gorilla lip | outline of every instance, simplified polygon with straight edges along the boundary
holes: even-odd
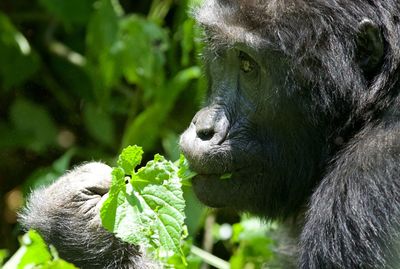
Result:
[[[208,178],[216,178],[222,180],[228,180],[232,178],[234,174],[236,174],[242,169],[237,169],[233,171],[229,171],[218,173],[198,173],[195,177],[195,178],[198,176]]]

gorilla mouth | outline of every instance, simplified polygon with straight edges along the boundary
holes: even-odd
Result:
[[[221,180],[228,180],[232,177],[234,173],[236,174],[237,172],[236,170],[236,172],[220,173],[211,173],[209,174],[205,173],[201,173],[196,176],[204,178],[211,178]]]
[[[191,169],[197,173],[197,174],[193,179],[193,180],[197,179],[201,180],[202,179],[216,180],[225,181],[229,181],[234,178],[232,177],[238,178],[242,177],[242,175],[246,173],[245,171],[245,167],[239,167],[241,168],[231,169],[224,169],[220,171],[215,171],[215,170],[208,172],[203,170],[199,171],[196,171],[196,169]]]

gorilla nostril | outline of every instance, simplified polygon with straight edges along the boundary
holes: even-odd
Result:
[[[211,140],[213,137],[215,133],[212,129],[201,129],[196,131],[198,138],[199,138],[204,141]]]

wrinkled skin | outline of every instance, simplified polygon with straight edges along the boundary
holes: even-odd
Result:
[[[298,232],[297,268],[306,269],[364,269],[399,268],[400,179],[399,69],[400,57],[400,3],[396,0],[279,0],[208,0],[194,12],[198,22],[204,29],[207,45],[203,55],[206,74],[209,79],[209,92],[206,104],[195,116],[189,127],[181,136],[180,145],[193,170],[198,173],[192,184],[199,199],[207,205],[220,208],[226,207],[257,214],[264,218],[281,220]],[[21,218],[23,226],[38,229],[48,242],[61,249],[61,255],[85,268],[149,268],[138,247],[125,245],[100,227],[98,221],[98,205],[104,192],[102,187],[109,172],[100,173],[82,166],[64,176],[52,186],[35,192]],[[226,173],[232,174],[230,178],[220,179]]]

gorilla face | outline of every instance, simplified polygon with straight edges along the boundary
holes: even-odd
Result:
[[[316,130],[303,114],[303,108],[299,106],[299,100],[304,99],[290,73],[290,66],[284,56],[264,48],[258,49],[241,42],[233,44],[224,44],[216,50],[215,44],[204,53],[207,65],[206,67],[210,86],[207,105],[196,114],[192,122],[181,138],[180,145],[193,170],[199,174],[193,181],[194,189],[199,199],[207,205],[214,207],[231,207],[275,217],[288,215],[304,203],[305,196],[309,193],[316,172],[317,162],[323,149]],[[230,178],[220,177],[228,173]]]

